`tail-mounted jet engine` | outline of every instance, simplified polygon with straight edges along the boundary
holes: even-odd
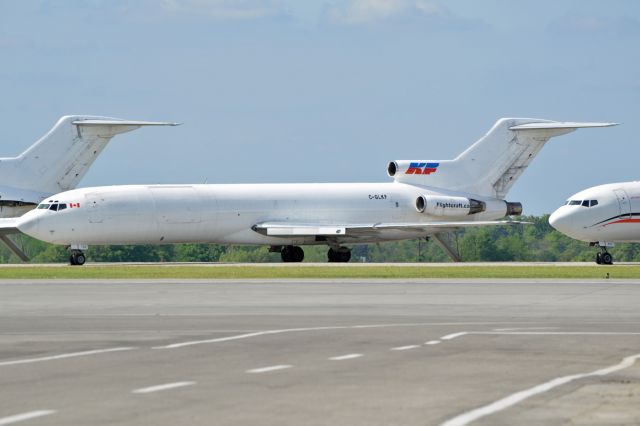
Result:
[[[434,216],[457,217],[475,214],[484,212],[499,213],[509,216],[522,214],[522,204],[515,202],[507,202],[500,200],[482,201],[465,197],[430,195],[421,195],[416,198],[415,207],[418,212]]]
[[[464,216],[482,212],[486,210],[486,203],[481,201],[464,197],[446,196],[442,196],[420,195],[416,200],[415,206],[418,212],[424,213],[429,215],[438,216]]]

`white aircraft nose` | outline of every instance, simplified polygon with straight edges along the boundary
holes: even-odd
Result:
[[[549,223],[552,227],[561,232],[565,234],[570,235],[573,227],[572,222],[571,214],[561,207],[552,213],[549,218]]]
[[[38,231],[40,218],[39,215],[29,214],[30,212],[21,217],[17,226],[20,231],[30,236],[35,238],[39,238]]]

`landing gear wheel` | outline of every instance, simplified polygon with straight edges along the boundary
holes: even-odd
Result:
[[[601,253],[597,253],[595,258],[595,262],[598,264],[602,264]]]
[[[611,254],[607,252],[605,252],[601,254],[601,260],[602,264],[608,265],[612,265],[613,263],[613,259]]]
[[[304,258],[304,252],[302,248],[298,246],[284,246],[281,251],[281,258],[283,262],[302,262]]]
[[[81,266],[86,262],[86,258],[83,252],[81,251],[73,251],[70,256],[69,261],[71,265],[77,266]]]
[[[332,249],[334,248],[329,248],[328,253],[327,251],[328,262],[340,262],[345,263],[350,261],[351,255],[351,250],[346,247],[340,247],[336,250]]]

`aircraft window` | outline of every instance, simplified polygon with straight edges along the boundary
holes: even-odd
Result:
[[[590,207],[589,206],[590,201],[589,200],[585,200],[582,202],[582,206],[586,207]]]
[[[591,200],[590,208],[591,207],[598,205],[598,201],[596,200]]]
[[[59,211],[63,210],[67,208],[67,205],[65,204],[59,204],[58,208],[58,212]]]
[[[569,203],[569,205],[579,205],[581,204],[581,200],[570,200]]]
[[[58,204],[52,204],[49,209],[55,211],[57,211],[58,207]]]
[[[49,208],[49,204],[41,204],[36,208],[41,209],[47,209]]]

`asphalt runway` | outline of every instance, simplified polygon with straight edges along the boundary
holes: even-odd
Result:
[[[0,424],[51,425],[447,425],[575,424],[579,425],[640,424],[640,282],[604,280],[591,282],[446,280],[348,281],[100,281],[0,281]]]

